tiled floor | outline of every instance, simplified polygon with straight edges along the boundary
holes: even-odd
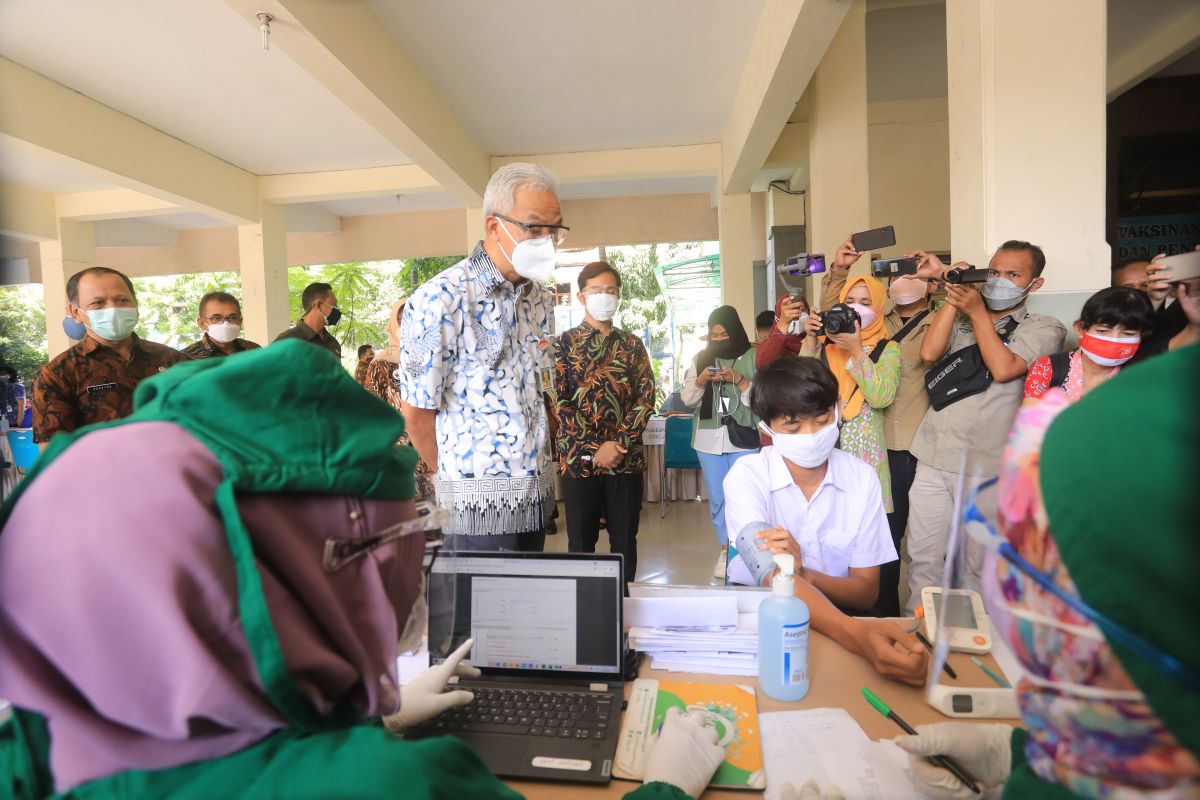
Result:
[[[668,504],[666,519],[660,519],[660,503],[648,503],[643,506],[638,537],[638,578],[639,582],[695,585],[718,583],[711,575],[719,550],[710,519],[708,503],[703,501],[673,501]],[[567,548],[566,524],[560,502],[559,534],[547,537],[545,548],[547,552],[565,552]],[[601,531],[597,551],[608,552],[608,540],[606,531]]]

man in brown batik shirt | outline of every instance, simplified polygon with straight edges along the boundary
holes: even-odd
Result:
[[[130,279],[118,271],[102,267],[93,267],[72,275],[67,284],[68,310],[73,318],[88,328],[84,339],[46,364],[35,378],[32,395],[34,438],[43,444],[56,434],[96,423],[120,419],[132,413],[134,388],[142,381],[187,358],[181,353],[167,346],[140,339],[132,332],[138,321],[136,296]]]

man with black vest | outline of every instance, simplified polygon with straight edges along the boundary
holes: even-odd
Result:
[[[908,550],[910,558],[908,612],[920,604],[922,587],[940,584],[960,478],[965,474],[964,491],[997,474],[1009,430],[1022,400],[1024,377],[1031,361],[1061,350],[1067,329],[1054,317],[1029,313],[1025,306],[1028,295],[1042,286],[1045,255],[1039,246],[1012,239],[1002,244],[990,261],[988,278],[981,290],[972,285],[946,283],[947,303],[934,313],[920,348],[920,360],[933,365],[925,378],[931,404],[913,438],[911,451],[918,461],[909,495]],[[944,276],[946,268],[935,255],[917,252],[924,275],[931,266]],[[970,551],[970,588],[977,589],[982,553]],[[992,517],[988,506],[989,497],[983,496],[979,507]]]

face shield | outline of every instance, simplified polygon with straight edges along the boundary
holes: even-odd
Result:
[[[447,572],[436,582],[439,590],[436,597],[432,596],[430,576],[440,558],[453,558],[453,537],[447,542],[441,530],[447,515],[431,502],[423,501],[416,503],[417,516],[363,538],[347,539],[328,538],[325,543],[323,565],[326,571],[333,572],[360,558],[372,558],[379,562],[381,570],[388,567],[384,548],[410,536],[420,535],[424,540],[417,577],[418,587],[410,608],[400,627],[397,650],[401,655],[412,653],[420,649],[429,626],[430,608],[453,619],[457,594],[455,590],[456,577],[454,572]],[[390,566],[400,571],[402,578],[411,575],[412,563],[398,563]],[[445,642],[430,640],[430,649],[444,646]]]

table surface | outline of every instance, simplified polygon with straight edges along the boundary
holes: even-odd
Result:
[[[861,694],[861,687],[869,687],[901,717],[912,726],[950,720],[924,702],[924,689],[913,688],[881,676],[865,661],[814,630],[810,634],[809,654],[811,681],[809,694],[799,702],[785,702],[774,700],[758,689],[756,678],[663,672],[643,666],[640,676],[714,684],[740,683],[755,686],[759,712],[837,707],[846,709],[872,740],[892,737],[903,732],[870,707]],[[618,798],[635,788],[638,783],[615,779],[605,786],[595,786],[511,780],[507,784],[531,800],[548,800],[567,797],[592,798]],[[995,687],[994,683],[972,662],[967,654],[951,653],[948,661],[959,677],[952,681],[943,674],[939,682],[958,687]],[[710,789],[702,795],[707,800],[753,797],[755,793]],[[980,720],[956,719],[965,722],[1021,724],[1019,720]],[[990,654],[981,658],[995,671],[1005,674]],[[626,684],[627,695],[632,684]]]

